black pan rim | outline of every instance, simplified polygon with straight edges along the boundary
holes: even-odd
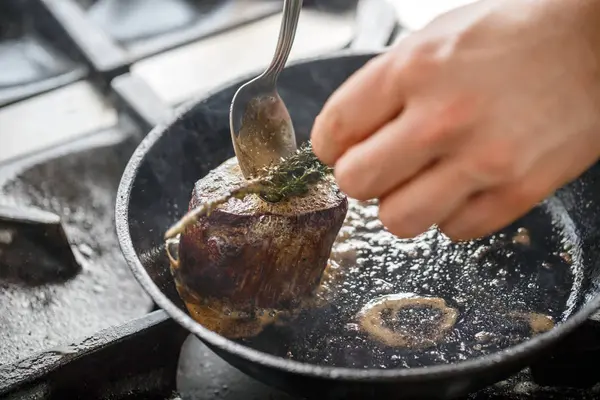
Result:
[[[521,361],[550,346],[580,325],[600,307],[600,294],[596,296],[566,321],[551,330],[519,344],[485,356],[454,363],[404,369],[362,369],[322,366],[286,359],[262,352],[232,341],[205,328],[194,320],[166,297],[150,277],[140,261],[133,246],[129,230],[129,201],[133,183],[139,168],[147,153],[170,126],[187,115],[196,105],[225,89],[234,85],[240,85],[259,74],[253,73],[222,85],[181,105],[171,118],[152,129],[137,147],[126,166],[118,188],[115,211],[116,229],[122,253],[134,276],[149,295],[165,312],[179,324],[214,348],[236,355],[251,362],[267,367],[312,377],[328,379],[354,381],[411,381],[451,377],[456,375],[478,372],[501,364]],[[290,63],[287,68],[314,62],[363,56],[375,56],[378,52],[366,51],[344,50],[329,55],[306,58]]]

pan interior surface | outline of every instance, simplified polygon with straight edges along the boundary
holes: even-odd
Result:
[[[243,345],[267,354],[315,365],[368,369],[411,368],[451,363],[475,358],[513,346],[564,321],[593,299],[598,291],[593,281],[599,272],[589,242],[597,243],[596,215],[580,206],[596,195],[584,183],[597,178],[595,171],[588,178],[541,204],[517,222],[491,237],[467,243],[453,243],[434,228],[413,240],[401,240],[386,232],[377,218],[376,204],[351,201],[347,219],[333,250],[329,269],[317,294],[318,302],[305,307],[299,316],[268,325],[259,335],[235,340]],[[157,129],[139,150],[139,165],[131,179],[126,218],[133,249],[147,275],[162,293],[152,293],[154,297],[164,296],[184,311],[185,307],[175,289],[163,243],[163,234],[187,209],[192,189],[196,181],[233,155],[228,124],[229,103],[239,84],[234,84],[197,103],[171,125]],[[332,91],[369,59],[371,55],[327,59],[287,67],[280,78],[279,91],[290,110],[299,142],[306,140],[315,117]]]
[[[351,201],[348,216],[333,249],[330,267],[318,293],[319,304],[307,307],[295,318],[282,318],[256,336],[239,340],[243,344],[266,353],[318,365],[358,368],[411,368],[456,362],[485,355],[515,345],[551,328],[568,317],[575,305],[581,273],[579,244],[566,213],[558,199],[552,198],[537,207],[521,219],[497,234],[477,241],[454,243],[434,228],[414,239],[405,240],[397,238],[384,229],[377,217],[377,204]]]

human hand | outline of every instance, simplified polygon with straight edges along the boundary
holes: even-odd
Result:
[[[341,189],[351,197],[361,200],[378,198],[380,202],[380,219],[391,232],[401,237],[414,237],[435,224],[452,239],[465,240],[490,234],[513,222],[561,186],[576,178],[600,157],[600,1],[524,0],[481,0],[443,15],[420,31],[408,36],[388,52],[375,58],[354,75],[331,96],[316,121],[312,133],[313,150],[323,162],[335,166],[335,175]]]

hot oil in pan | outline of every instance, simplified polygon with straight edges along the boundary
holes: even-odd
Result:
[[[313,364],[360,368],[383,368],[414,367],[454,362],[488,354],[524,341],[536,334],[547,330],[568,316],[570,307],[574,302],[581,273],[578,262],[580,258],[576,237],[562,208],[554,199],[535,209],[516,223],[492,237],[466,243],[454,243],[434,228],[412,240],[399,239],[385,230],[377,219],[377,204],[351,201],[346,222],[333,249],[331,266],[323,282],[319,296],[323,301],[320,307],[307,307],[298,317],[269,326],[257,336],[238,341],[261,351]]]

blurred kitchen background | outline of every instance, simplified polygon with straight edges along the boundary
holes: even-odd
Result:
[[[258,69],[269,62],[277,38],[282,4],[279,0],[1,0],[0,5],[0,105],[4,106],[0,111],[0,163],[117,124],[118,112],[106,98],[107,88],[115,77],[126,73],[158,101],[174,106],[238,76]],[[305,0],[305,7],[290,60],[331,52],[342,48],[351,41],[356,30],[355,12],[356,0]],[[388,0],[396,11],[400,26],[410,30],[417,29],[439,13],[467,1],[463,0]]]

